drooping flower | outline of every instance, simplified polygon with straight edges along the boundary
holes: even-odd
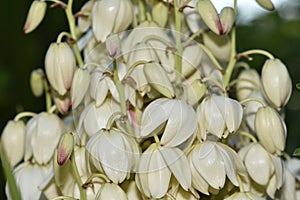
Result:
[[[76,63],[74,54],[73,54],[72,50],[67,43],[63,42],[59,43],[52,43],[49,48],[46,54],[45,61],[45,66],[46,74],[51,86],[61,95],[65,95],[66,93],[70,88],[72,83],[73,75],[75,71],[76,67]]]
[[[43,80],[45,75],[42,69],[36,69],[31,72],[30,79],[30,84],[31,90],[33,94],[35,97],[39,97],[43,94],[44,90],[44,80]]]
[[[46,2],[43,0],[33,0],[31,4],[27,17],[23,30],[26,34],[31,32],[37,28],[38,26],[42,21],[44,17],[46,12],[47,6]]]

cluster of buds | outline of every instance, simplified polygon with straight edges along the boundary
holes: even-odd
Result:
[[[45,70],[38,69],[32,72],[30,82],[33,94],[38,97],[45,93],[46,110],[39,113],[26,112],[18,114],[14,119],[8,122],[1,136],[1,142],[14,178],[6,183],[6,194],[8,199],[13,199],[18,192],[23,200],[54,199],[104,199],[137,200],[147,199],[178,200],[203,198],[236,200],[240,199],[259,200],[264,199],[293,200],[300,199],[300,191],[298,187],[300,160],[288,158],[285,152],[287,130],[284,120],[283,109],[291,96],[292,84],[286,66],[279,60],[264,50],[252,50],[236,53],[235,39],[236,1],[233,7],[224,7],[219,14],[211,0],[188,1],[128,0],[88,0],[77,14],[72,14],[72,0],[67,3],[55,0],[53,6],[59,5],[66,13],[70,28],[70,33],[63,32],[50,46],[45,56]],[[42,22],[47,6],[45,0],[33,0],[24,29],[25,34],[31,32]],[[242,59],[257,53],[267,57],[260,74],[250,67],[251,63]],[[271,0],[257,0],[258,4],[269,10],[274,10]],[[245,66],[243,70],[237,70],[238,66]],[[234,70],[238,76],[232,76]],[[31,116],[29,120],[22,119]]]

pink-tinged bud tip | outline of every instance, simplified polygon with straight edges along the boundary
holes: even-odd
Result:
[[[58,165],[64,165],[70,157],[73,151],[74,142],[74,138],[72,134],[70,132],[63,135],[58,146],[58,148],[57,161]]]

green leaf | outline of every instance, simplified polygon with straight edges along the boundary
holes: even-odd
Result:
[[[297,83],[296,85],[297,89],[300,89],[300,83]]]
[[[300,156],[300,148],[298,148],[294,151],[293,156]]]
[[[7,179],[7,181],[11,196],[13,200],[21,200],[21,197],[18,190],[13,174],[10,168],[10,166],[7,157],[6,153],[1,144],[1,141],[0,143],[0,153],[3,169],[5,176]]]

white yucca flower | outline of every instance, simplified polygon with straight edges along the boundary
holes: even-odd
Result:
[[[26,161],[15,168],[13,172],[16,182],[17,186],[19,189],[22,200],[39,200],[42,192],[40,188],[40,186],[48,176],[52,173],[52,169],[51,164],[46,165],[42,165],[42,166],[36,163],[33,163],[29,161]],[[12,200],[11,195],[9,191],[8,184],[6,184],[6,193],[8,200]]]
[[[165,126],[160,142],[162,146],[173,147],[179,146],[185,142],[192,137],[195,133],[197,125],[196,119],[196,115],[194,109],[183,101],[176,99],[171,100],[166,98],[160,98],[151,102],[146,108],[143,113],[141,121],[140,134],[140,138],[149,137],[153,135],[158,133]]]
[[[47,3],[43,0],[33,0],[31,4],[27,17],[23,30],[26,34],[31,32],[37,28],[38,26],[42,21],[45,15],[47,7]]]
[[[152,143],[142,155],[139,161],[136,174],[136,182],[137,186],[142,193],[151,198],[160,198],[164,196],[167,192],[170,182],[171,174],[173,174],[181,186],[184,190],[188,190],[191,186],[191,173],[186,156],[179,148],[165,147],[156,143]]]
[[[74,76],[72,81],[71,92],[70,90],[71,102],[72,108],[74,109],[81,103],[85,96],[88,90],[90,83],[91,76],[87,68],[83,69],[84,68],[79,68],[75,70]]]
[[[135,180],[131,180],[129,181],[124,181],[121,185],[121,187],[125,192],[128,200],[138,200],[142,199],[142,194],[138,189],[136,183],[136,181]]]
[[[238,177],[242,177],[246,176],[246,170],[241,160],[235,151],[229,147],[219,142],[206,141],[203,143],[197,144],[191,151],[188,156],[192,174],[192,186],[199,191],[205,194],[209,195],[210,187],[216,190],[223,189],[227,176],[234,186],[239,186]]]
[[[15,121],[11,120],[9,121],[8,121],[2,133],[1,138],[1,144],[6,154],[8,160],[11,167],[13,167],[23,159],[25,150],[24,144],[25,146],[25,125],[23,121]]]
[[[298,200],[296,192],[297,187],[296,184],[297,183],[296,180],[295,176],[291,173],[289,169],[285,168],[284,173],[284,182],[282,187],[279,191],[279,195],[277,196],[281,197],[277,199],[281,200]]]
[[[246,124],[247,124],[251,131],[255,132],[255,120],[256,114],[259,108],[262,107],[261,103],[260,103],[256,101],[249,101],[244,104],[245,109],[244,110],[244,119],[246,120]],[[255,98],[259,99],[264,102],[263,94],[259,92],[254,92],[249,95],[248,98]]]
[[[83,33],[87,31],[90,27],[92,23],[91,16],[91,12],[95,1],[91,0],[89,0],[81,7],[80,12],[81,14],[86,15],[82,17],[78,17],[78,30]]]
[[[300,181],[300,160],[297,158],[293,158],[291,159],[286,161],[286,166],[288,170],[292,173],[294,177],[296,177],[297,180]]]
[[[256,183],[255,187],[250,186],[252,191],[263,196],[266,192],[270,197],[274,198],[276,190],[280,189],[282,185],[284,180],[283,173],[283,165],[280,157],[275,156],[266,151],[261,144],[257,143],[253,143],[255,144],[250,144],[242,148],[239,152],[239,154],[244,163],[248,173],[252,181]]]
[[[102,129],[103,128],[105,128],[110,117],[113,113],[120,111],[120,106],[113,100],[108,98],[105,101],[102,105],[97,107],[95,102],[93,101],[85,107],[81,114],[80,113],[80,118],[78,124],[78,129],[80,133],[81,128],[85,128],[83,130],[90,136],[91,136]]]
[[[90,155],[90,159],[93,164],[99,171],[103,171],[111,181],[118,184],[122,182],[129,177],[130,173],[134,170],[139,155],[137,143],[132,138],[128,136],[123,132],[119,130],[115,129],[107,130],[102,128],[98,133],[94,134],[87,142],[86,148]]]
[[[42,112],[29,120],[26,126],[25,147],[25,153],[24,157],[25,161],[29,160],[33,156],[37,163],[41,164],[41,165],[49,163],[53,155],[55,147],[56,148],[61,136],[66,130],[66,128],[61,119],[57,115],[49,113]]]
[[[200,140],[205,141],[208,133],[210,133],[220,138],[225,138],[229,135],[227,134],[236,132],[239,128],[242,121],[243,114],[243,110],[241,105],[238,101],[222,96],[213,95],[205,99],[202,102],[198,107],[197,110],[198,126],[198,130],[197,135]]]
[[[94,3],[92,13],[92,26],[94,35],[98,41],[104,42],[107,36],[111,33],[118,33],[124,31],[131,23],[133,19],[133,6],[130,0],[99,0]]]
[[[261,87],[260,80],[260,76],[256,70],[254,69],[246,69],[241,72],[238,77],[239,82],[238,80],[236,87],[237,92],[236,92],[238,101],[241,101],[245,99],[251,95],[253,93],[257,93],[259,92]]]
[[[267,198],[264,198],[255,194],[254,194],[250,192],[236,192],[229,197],[225,198],[225,200],[264,200]]]

